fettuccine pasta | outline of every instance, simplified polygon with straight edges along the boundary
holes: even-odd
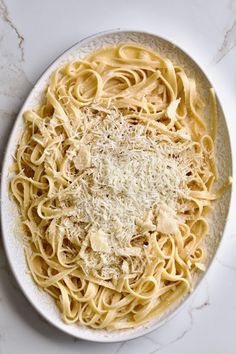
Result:
[[[15,174],[10,183],[11,192],[18,204],[24,233],[26,257],[31,275],[37,284],[54,298],[66,323],[76,323],[98,329],[116,330],[135,327],[162,313],[185,294],[192,290],[194,274],[204,270],[205,249],[202,242],[210,230],[206,216],[212,207],[212,202],[221,194],[228,183],[218,193],[212,190],[218,175],[214,150],[214,140],[216,136],[216,103],[214,91],[211,91],[212,123],[209,135],[201,113],[203,103],[199,95],[194,79],[188,77],[184,69],[150,49],[128,43],[102,49],[90,54],[82,60],[77,59],[58,68],[51,76],[50,81],[39,106],[24,113],[25,126],[16,153],[14,167]]]

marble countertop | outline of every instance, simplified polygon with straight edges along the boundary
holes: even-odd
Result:
[[[116,28],[124,28],[144,30],[152,32],[171,40],[189,52],[208,74],[222,102],[230,131],[234,156],[236,151],[236,0],[178,0],[118,0],[60,0],[42,1],[16,0],[0,0],[0,161],[2,161],[5,147],[18,110],[39,76],[54,58],[67,48],[85,36],[104,30]],[[113,354],[138,353],[185,354],[194,353],[211,354],[236,354],[235,330],[236,326],[236,232],[236,195],[233,195],[231,211],[222,244],[213,265],[201,285],[193,295],[187,306],[173,319],[159,330],[138,339],[123,343],[107,344],[89,343],[75,339],[60,332],[44,321],[29,304],[19,289],[9,269],[0,240],[0,354],[82,353]]]

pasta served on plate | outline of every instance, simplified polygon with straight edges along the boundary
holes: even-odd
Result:
[[[203,104],[194,79],[188,77],[184,69],[151,50],[133,43],[126,43],[92,52],[82,60],[78,59],[65,64],[52,73],[49,84],[38,107],[24,113],[24,130],[15,154],[14,170],[15,174],[10,183],[11,192],[18,204],[24,236],[26,256],[30,272],[37,285],[54,297],[66,323],[77,323],[94,328],[111,330],[135,327],[162,313],[185,294],[192,290],[194,274],[204,270],[205,249],[203,242],[210,228],[206,217],[212,206],[212,201],[220,195],[225,186],[217,192],[212,191],[217,174],[214,150],[214,141],[216,133],[216,102],[214,93],[211,89],[212,125],[209,134],[201,113]]]

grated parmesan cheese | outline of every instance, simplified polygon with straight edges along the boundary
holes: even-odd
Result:
[[[166,205],[162,205],[159,211],[158,217],[157,230],[158,231],[162,233],[172,233],[176,234],[178,231],[178,220],[176,214],[173,209],[172,209]]]
[[[175,122],[176,120],[176,114],[177,108],[180,102],[180,99],[179,99],[172,101],[167,108],[167,109],[166,113],[168,117],[173,121],[171,122]]]
[[[90,230],[88,236],[89,234],[89,237],[93,251],[98,252],[110,253],[110,247],[107,240],[107,235],[100,229],[96,231]]]
[[[136,125],[129,124],[119,112],[111,111],[104,116],[88,113],[86,119],[96,123],[88,125],[90,130],[84,133],[82,144],[76,156],[72,157],[76,169],[80,170],[80,174],[72,188],[72,197],[75,205],[73,214],[66,222],[67,228],[69,224],[71,236],[80,241],[81,247],[80,256],[84,263],[84,271],[88,273],[98,272],[103,277],[117,277],[122,273],[127,273],[131,266],[130,257],[142,257],[144,248],[140,238],[144,241],[147,234],[156,230],[163,233],[176,233],[178,228],[178,221],[176,214],[181,208],[181,201],[188,196],[189,191],[187,184],[193,153],[192,145],[187,143],[173,143],[165,139],[150,128],[140,124]],[[139,244],[134,242],[138,234]]]
[[[74,164],[77,170],[82,170],[89,167],[91,164],[91,154],[89,148],[85,146],[81,146],[79,151],[77,155],[74,159]]]

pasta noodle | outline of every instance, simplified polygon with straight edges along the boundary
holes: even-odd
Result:
[[[216,104],[214,90],[211,91],[212,115],[211,136],[207,132],[207,127],[201,115],[203,102],[199,96],[195,81],[187,76],[183,68],[175,65],[168,59],[147,48],[127,43],[102,49],[92,53],[82,60],[78,59],[59,67],[52,75],[42,101],[38,107],[24,113],[25,127],[17,149],[14,167],[15,174],[10,183],[10,189],[19,206],[25,241],[26,256],[31,275],[36,283],[54,298],[66,323],[77,323],[98,329],[114,330],[135,327],[162,313],[181,297],[192,289],[194,274],[204,269],[205,250],[202,241],[210,230],[206,216],[211,208],[212,201],[220,196],[228,183],[219,192],[213,192],[213,185],[218,176],[214,152],[214,141],[216,134]]]

